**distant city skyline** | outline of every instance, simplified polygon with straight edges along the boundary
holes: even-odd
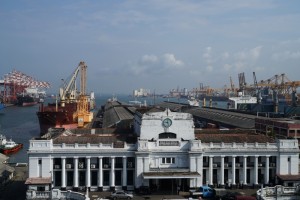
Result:
[[[17,1],[0,1],[0,37],[1,42],[0,57],[1,61],[0,78],[14,69],[20,71],[41,81],[46,81],[52,83],[48,93],[58,93],[62,80],[69,78],[81,60],[85,61],[88,67],[87,72],[87,85],[88,91],[93,91],[98,94],[132,94],[133,90],[140,88],[145,88],[160,94],[164,94],[177,87],[190,89],[198,87],[200,83],[213,88],[222,88],[225,84],[230,87],[230,76],[238,86],[238,73],[245,73],[247,83],[253,84],[252,72],[256,72],[257,80],[265,80],[283,72],[292,81],[300,80],[299,74],[300,48],[300,1],[258,0],[248,1],[244,0],[188,1],[173,0],[119,1],[61,1],[57,0],[47,1]]]

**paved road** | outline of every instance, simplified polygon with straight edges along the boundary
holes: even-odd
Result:
[[[179,195],[172,195],[165,193],[159,193],[148,195],[140,195],[134,194],[134,196],[133,200],[154,200],[173,199],[188,199],[189,197],[189,193],[187,192],[180,192]],[[223,189],[219,190],[219,192],[217,188],[217,194],[222,195],[226,194],[227,192],[234,193],[238,195],[255,196],[256,196],[256,193],[257,189],[227,189],[229,190]],[[90,192],[89,195],[90,199],[93,200],[98,200],[102,198],[103,199],[108,199],[110,192]]]

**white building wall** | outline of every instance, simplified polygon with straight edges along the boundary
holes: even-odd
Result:
[[[143,179],[142,175],[144,168],[144,161],[142,156],[137,156],[136,159],[136,168],[135,170],[136,172],[135,185],[137,188],[143,185]]]
[[[38,172],[39,172],[38,169],[38,158],[34,157],[29,157],[28,162],[29,160],[28,167],[29,171],[29,175],[30,179],[32,177],[39,177]]]
[[[163,112],[153,112],[147,113],[142,116],[142,120],[137,119],[135,123],[136,128],[135,129],[140,131],[141,132],[137,134],[140,136],[140,139],[145,139],[149,140],[154,139],[158,139],[159,134],[165,132],[171,132],[176,134],[178,139],[182,138],[186,140],[190,140],[195,138],[194,133],[194,127],[192,115],[188,113],[184,113],[172,112],[168,109],[167,109]],[[164,119],[165,119],[168,118],[172,120],[172,124],[171,126],[167,128],[163,127],[162,123]]]
[[[291,155],[290,160],[291,160],[290,165],[290,174],[298,174],[299,170],[299,164],[297,165],[293,163],[295,163],[299,162],[299,157],[296,153],[296,155]]]
[[[42,163],[42,168],[41,173],[42,171],[42,177],[51,177],[51,172],[53,168],[52,166],[53,166],[52,162],[51,157],[43,157],[42,159],[41,157]]]

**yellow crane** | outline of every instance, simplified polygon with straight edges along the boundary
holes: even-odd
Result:
[[[91,122],[93,118],[93,114],[94,113],[90,112],[89,99],[89,97],[86,93],[86,77],[87,65],[85,64],[86,63],[82,61],[79,63],[80,73],[81,71],[80,82],[80,94],[78,99],[77,108],[77,113],[76,113],[78,120],[78,127],[82,127],[87,123]]]
[[[291,102],[294,94],[296,98],[296,91],[299,86],[300,88],[300,81],[290,81],[287,76],[284,73],[279,75],[274,75],[274,76],[266,80],[263,80],[257,83],[257,87],[261,89],[259,90],[265,89],[269,89],[269,91],[274,93],[274,91],[276,95],[279,95],[284,96],[287,102]]]

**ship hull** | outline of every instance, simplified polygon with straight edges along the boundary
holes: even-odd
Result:
[[[206,95],[202,95],[197,98],[202,101],[205,99],[207,101],[211,100],[214,101],[228,101],[228,97],[224,96],[212,96]]]
[[[4,148],[6,147],[0,148],[1,152],[2,153],[6,155],[9,154],[14,153],[20,150],[23,146],[24,145],[20,143],[18,144],[14,147],[10,148]]]
[[[40,127],[40,134],[43,135],[47,133],[49,128],[64,128],[68,129],[77,127],[77,122],[74,118],[74,115],[77,110],[77,104],[75,103],[69,103],[64,106],[66,107],[61,107],[60,105],[50,104],[49,105],[44,107],[42,103],[40,109],[37,113],[38,118]]]

